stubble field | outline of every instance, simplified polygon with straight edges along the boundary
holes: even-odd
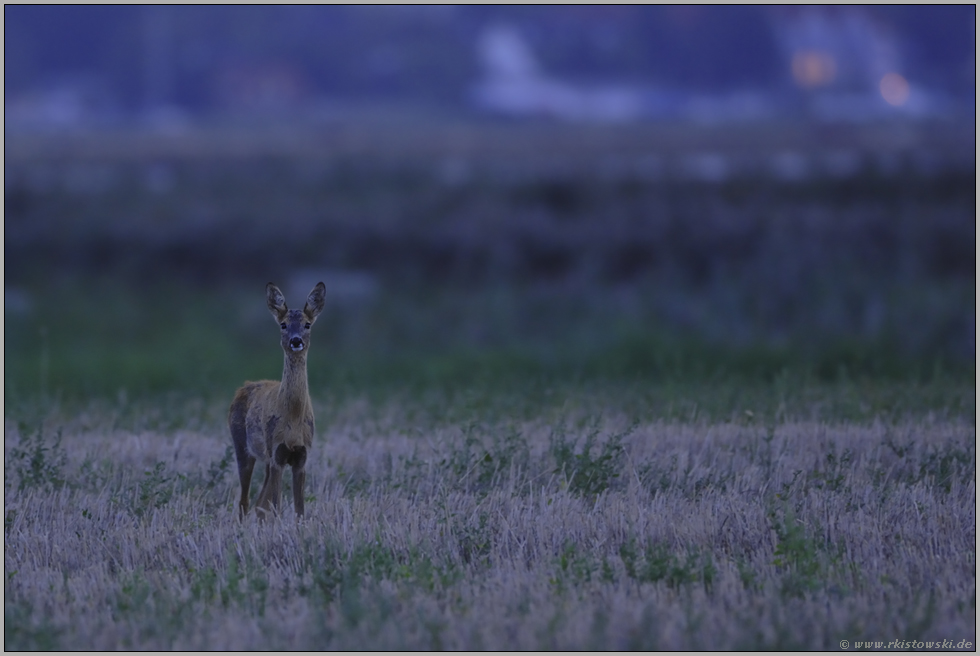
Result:
[[[317,397],[318,434],[307,468],[307,515],[299,522],[285,490],[282,516],[263,524],[251,516],[241,525],[234,514],[237,480],[223,406],[173,401],[133,411],[98,403],[81,412],[61,417],[55,412],[35,426],[5,422],[5,647],[8,649],[837,649],[840,640],[969,640],[975,645],[975,424],[965,394],[959,411],[840,421],[823,416],[804,397],[823,399],[824,415],[836,413],[857,390],[813,388],[806,395],[792,391],[777,414],[730,407],[729,419],[699,417],[694,403],[675,406],[673,418],[659,419],[642,409],[656,407],[657,389],[554,389],[537,399],[461,392],[382,400]]]

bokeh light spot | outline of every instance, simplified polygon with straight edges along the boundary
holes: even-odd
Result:
[[[792,59],[791,67],[793,76],[797,84],[804,88],[814,88],[832,83],[836,76],[836,62],[833,56],[826,52],[813,50],[796,51]]]
[[[908,100],[910,92],[909,83],[903,76],[897,73],[891,72],[883,76],[879,84],[879,88],[882,96],[886,102],[893,106],[901,106]]]

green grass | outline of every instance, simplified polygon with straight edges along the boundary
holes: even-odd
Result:
[[[387,291],[366,306],[329,306],[315,328],[309,359],[310,384],[315,393],[345,396],[415,398],[423,409],[428,395],[448,396],[454,409],[503,399],[509,413],[524,400],[531,413],[552,396],[573,394],[579,389],[626,407],[638,417],[772,418],[782,413],[865,420],[882,414],[927,413],[936,408],[955,413],[973,414],[974,363],[938,355],[904,353],[884,338],[780,345],[723,343],[665,328],[649,315],[615,308],[599,293],[580,299],[542,301],[538,295],[515,288],[507,290],[443,291],[437,294]],[[27,419],[40,400],[66,407],[99,399],[124,405],[144,399],[203,399],[209,402],[228,398],[244,379],[279,378],[283,364],[275,327],[266,310],[261,289],[199,288],[183,283],[137,287],[97,280],[31,288],[32,309],[21,315],[7,314],[5,341],[5,398],[8,416]]]

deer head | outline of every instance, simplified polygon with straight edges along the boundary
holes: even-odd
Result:
[[[277,286],[270,282],[267,286],[267,305],[272,315],[280,325],[281,333],[281,346],[287,355],[305,354],[310,344],[310,330],[317,317],[323,309],[325,301],[325,287],[322,282],[318,283],[310,293],[302,310],[289,310],[282,293]]]

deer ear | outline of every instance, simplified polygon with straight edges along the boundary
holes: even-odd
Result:
[[[310,293],[305,305],[304,311],[311,319],[315,319],[324,308],[325,300],[325,286],[323,282],[319,282]]]
[[[272,282],[267,284],[267,306],[277,322],[281,322],[288,311],[283,294]]]

